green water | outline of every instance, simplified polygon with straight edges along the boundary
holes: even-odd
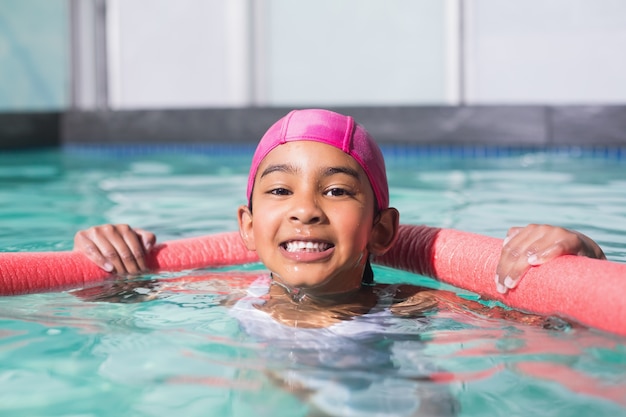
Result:
[[[583,328],[551,330],[463,313],[391,322],[398,332],[357,342],[319,333],[327,345],[306,348],[288,339],[263,340],[246,332],[225,304],[229,293],[239,290],[244,280],[231,272],[192,271],[123,280],[89,289],[90,294],[112,294],[117,302],[131,294],[133,302],[153,293],[156,299],[131,303],[95,301],[84,292],[68,291],[0,298],[0,416],[225,416],[305,416],[320,408],[337,415],[372,415],[373,410],[387,410],[389,415],[405,415],[407,398],[455,402],[460,416],[626,416],[626,339]],[[0,248],[4,251],[70,250],[75,230],[106,222],[122,222],[153,230],[161,241],[236,229],[235,208],[244,201],[248,153],[155,151],[107,151],[103,149],[0,154]],[[387,154],[392,204],[400,209],[403,222],[455,228],[502,237],[510,226],[531,222],[550,223],[578,229],[597,240],[611,260],[626,262],[626,161],[540,153],[485,158],[456,158],[446,155],[408,156]],[[427,278],[376,267],[376,278],[384,282],[411,282],[438,288],[443,286]],[[307,391],[286,383],[295,379],[309,384]],[[251,270],[261,272],[258,265],[237,269],[242,277]],[[437,374],[438,384],[423,379]]]

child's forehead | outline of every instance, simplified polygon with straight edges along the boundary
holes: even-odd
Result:
[[[350,174],[371,186],[368,176],[360,164],[354,157],[331,145],[321,143],[312,141],[300,141],[296,142],[289,142],[276,147],[262,160],[257,169],[255,181],[262,176],[267,169],[277,172],[291,172],[301,174],[307,172],[311,172],[321,175],[327,175],[331,172],[338,173],[342,172]],[[283,167],[282,169],[276,169],[277,165]]]
[[[282,159],[282,162],[291,162],[295,160],[331,160],[335,162],[340,161],[346,163],[353,164],[360,167],[359,162],[350,155],[331,145],[315,141],[302,140],[284,143],[278,146],[273,149],[264,157],[259,166],[266,165],[269,161],[273,161]],[[291,158],[286,161],[285,158]]]

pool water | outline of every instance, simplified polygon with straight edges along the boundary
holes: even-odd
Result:
[[[234,268],[174,272],[109,282],[86,289],[0,298],[0,416],[203,416],[410,415],[419,406],[435,415],[486,416],[626,416],[626,339],[585,328],[562,326],[552,329],[485,317],[461,310],[415,318],[364,317],[371,330],[356,336],[323,329],[311,334],[287,328],[269,336],[262,333],[273,323],[252,322],[234,308],[253,278],[265,274],[260,264]],[[161,241],[236,229],[235,208],[244,202],[247,167],[252,150],[216,146],[193,148],[85,148],[0,154],[0,251],[70,250],[75,231],[100,223],[127,223],[154,231]],[[443,149],[386,148],[392,204],[400,210],[402,222],[449,227],[503,238],[508,227],[528,223],[550,223],[577,229],[595,239],[612,261],[626,262],[626,159],[621,154],[587,153],[579,150],[454,152]],[[452,289],[428,278],[375,266],[376,281],[392,283],[408,282],[435,288]],[[466,291],[451,289],[466,298],[476,298]]]

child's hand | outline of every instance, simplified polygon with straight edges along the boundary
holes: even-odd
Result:
[[[154,246],[156,239],[155,234],[139,229],[134,229],[126,225],[108,225],[97,226],[77,232],[74,241],[74,250],[82,252],[92,261],[101,268],[108,272],[115,272],[119,274],[136,274],[147,271],[145,256]]]
[[[496,283],[498,292],[505,294],[509,289],[515,288],[521,278],[530,267],[540,265],[556,257],[569,254],[601,259],[606,259],[602,250],[593,240],[581,233],[555,226],[531,224],[525,227],[514,227],[510,229],[505,239],[501,255],[496,272]]]

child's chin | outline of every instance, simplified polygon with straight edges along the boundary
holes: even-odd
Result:
[[[304,291],[312,295],[321,295],[338,292],[342,288],[350,288],[349,283],[356,279],[355,287],[359,285],[361,278],[360,276],[353,278],[349,276],[342,277],[339,282],[334,282],[337,278],[337,274],[329,274],[325,271],[300,270],[290,274],[282,275],[280,281],[288,287]]]
[[[318,279],[313,279],[309,276],[300,278],[298,277],[291,277],[282,280],[284,284],[288,285],[290,287],[299,289],[304,290],[309,290],[313,291],[317,289],[321,289],[327,281],[329,279],[326,277],[321,277]]]
[[[317,283],[319,282],[314,282],[299,280],[295,280],[291,281],[287,281],[285,282],[288,286],[304,290],[312,290],[319,287],[323,282]]]

